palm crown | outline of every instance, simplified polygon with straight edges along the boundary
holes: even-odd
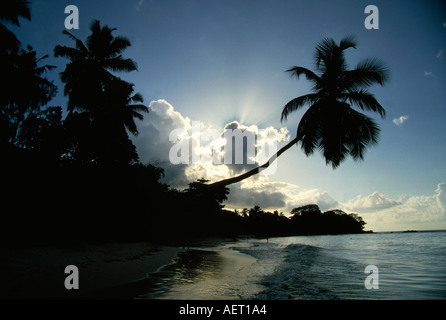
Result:
[[[55,57],[68,57],[71,61],[66,67],[65,71],[61,72],[61,80],[66,83],[64,94],[69,95],[68,110],[71,111],[76,108],[84,111],[89,110],[101,103],[100,94],[106,82],[116,78],[110,71],[125,72],[133,71],[137,69],[136,63],[130,59],[124,59],[121,53],[125,49],[131,45],[127,38],[120,36],[113,36],[112,32],[117,29],[106,26],[101,27],[99,21],[94,20],[90,28],[92,34],[88,36],[85,44],[65,29],[63,33],[75,41],[75,48],[57,45],[55,48]]]
[[[333,168],[337,168],[347,155],[351,155],[354,160],[363,160],[367,146],[378,143],[379,133],[379,127],[372,118],[356,110],[377,112],[381,117],[385,118],[385,110],[371,93],[366,90],[370,85],[377,84],[384,85],[388,78],[388,70],[380,61],[370,58],[359,62],[355,69],[349,71],[345,58],[344,51],[349,48],[356,48],[356,42],[352,36],[342,39],[338,46],[333,39],[326,38],[316,47],[315,58],[316,73],[302,67],[294,67],[286,70],[298,78],[303,75],[313,83],[313,93],[298,97],[290,101],[284,106],[281,116],[282,121],[287,119],[290,113],[299,109],[308,104],[309,108],[302,118],[298,126],[296,139],[300,142],[305,155],[310,155],[317,149],[322,152],[327,164],[331,164]]]
[[[55,46],[55,57],[65,57],[71,60],[61,74],[61,79],[65,84],[64,93],[69,97],[68,106],[69,115],[66,117],[72,121],[85,121],[90,127],[92,137],[85,139],[90,158],[98,159],[98,153],[103,161],[110,161],[106,158],[122,158],[119,153],[130,155],[124,159],[136,160],[137,156],[134,147],[128,138],[125,128],[134,135],[139,134],[134,119],[143,119],[142,113],[150,110],[142,104],[132,104],[136,102],[142,103],[143,99],[139,93],[133,94],[133,84],[127,82],[112,74],[112,72],[129,72],[137,69],[136,63],[132,60],[123,58],[122,53],[131,44],[126,37],[112,35],[116,29],[105,26],[101,26],[99,21],[95,20],[90,26],[91,33],[87,38],[85,44],[66,30],[63,32],[75,42],[75,47]],[[80,111],[83,116],[74,116],[73,111]]]

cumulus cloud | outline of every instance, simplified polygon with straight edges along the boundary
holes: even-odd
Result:
[[[311,189],[309,190],[302,190],[299,192],[289,195],[289,201],[287,205],[287,211],[290,212],[294,208],[310,204],[314,204],[318,205],[321,211],[326,211],[331,209],[335,209],[339,207],[339,202],[332,197],[329,193],[325,191],[321,191],[317,189]]]
[[[360,196],[343,204],[344,208],[354,210],[362,215],[369,225],[380,230],[396,230],[419,229],[440,229],[446,227],[446,183],[440,183],[432,195],[414,195],[410,196],[406,195],[402,196],[397,200],[392,199],[376,192],[368,196]]]
[[[171,104],[164,100],[157,100],[150,103],[149,108],[150,112],[138,126],[139,135],[133,139],[141,161],[145,163],[149,162],[158,164],[165,169],[166,177],[166,182],[176,187],[186,187],[189,182],[202,178],[215,181],[235,175],[252,168],[267,161],[277,150],[279,142],[289,141],[288,129],[284,128],[277,129],[271,126],[261,130],[257,125],[247,126],[236,121],[228,122],[221,131],[199,121],[193,121],[175,110]],[[273,173],[274,165],[263,173]]]
[[[173,165],[169,159],[169,153],[172,145],[169,139],[170,131],[180,128],[186,130],[190,130],[192,126],[191,121],[188,117],[183,117],[180,113],[175,111],[173,106],[164,100],[150,101],[149,108],[149,114],[144,117],[144,120],[137,123],[137,127],[139,132],[138,136],[132,138],[138,152],[141,162],[146,163],[153,163],[165,169],[165,179],[167,183],[179,186],[184,186],[188,184],[184,165]]]
[[[433,75],[433,73],[429,71],[425,71],[424,74],[424,76],[428,77]]]
[[[279,209],[286,207],[287,196],[284,192],[277,190],[269,188],[261,189],[263,188],[244,188],[241,184],[238,184],[230,186],[230,194],[226,203],[225,203],[228,208],[240,209],[245,208],[249,208],[253,207],[257,205],[266,210],[274,210]]]
[[[348,201],[344,204],[346,208],[351,211],[360,212],[358,213],[365,212],[372,212],[390,208],[394,207],[401,204],[401,202],[392,199],[384,195],[377,192],[373,192],[372,194],[366,196],[362,195],[359,195],[354,199]]]
[[[446,183],[439,183],[435,192],[435,193],[434,197],[439,208],[443,213],[446,213]]]
[[[398,126],[401,127],[405,121],[407,121],[409,117],[408,115],[403,115],[398,118],[393,119],[393,123]]]

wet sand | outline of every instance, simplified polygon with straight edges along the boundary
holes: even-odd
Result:
[[[0,262],[0,299],[162,299],[238,299],[244,297],[234,296],[230,291],[231,287],[243,285],[243,280],[246,276],[250,265],[255,262],[254,258],[233,249],[234,246],[243,246],[251,244],[222,239],[201,239],[186,246],[176,245],[169,246],[146,243],[134,243],[87,245],[72,247],[0,247],[0,254],[2,258]],[[64,273],[67,265],[75,265],[79,271],[79,289],[66,290],[64,282],[69,275]],[[247,288],[255,291],[255,288]]]
[[[252,245],[241,242],[231,242],[211,247],[193,247],[186,251],[179,253],[175,263],[168,266],[158,273],[152,275],[152,287],[138,298],[147,299],[199,300],[223,300],[246,299],[263,289],[259,286],[248,284],[249,277],[253,276],[250,270],[250,266],[257,261],[254,257],[242,253],[236,250],[237,247]]]

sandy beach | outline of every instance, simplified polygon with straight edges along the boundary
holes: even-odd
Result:
[[[163,246],[146,243],[126,243],[120,244],[87,245],[72,247],[0,247],[0,254],[2,258],[0,264],[0,280],[2,284],[0,291],[0,299],[60,299],[101,297],[98,293],[109,288],[144,279],[150,274],[171,263],[183,248],[178,246]],[[64,284],[65,278],[70,275],[64,273],[66,265],[75,265],[79,271],[79,290],[67,290]]]
[[[132,243],[87,245],[67,247],[0,247],[1,260],[0,265],[0,280],[2,284],[0,291],[0,299],[132,299],[136,298],[149,299],[189,299],[191,290],[196,291],[194,298],[205,299],[234,298],[226,291],[215,292],[215,296],[209,296],[208,290],[197,291],[198,285],[202,288],[225,287],[225,284],[240,281],[248,266],[255,262],[254,258],[232,249],[235,243],[233,240],[217,239],[201,239],[187,245],[156,245],[148,243]],[[66,290],[65,279],[70,275],[64,272],[67,265],[75,265],[79,271],[79,289]],[[182,284],[190,282],[190,286],[176,286],[172,284],[177,282]],[[236,246],[249,246],[250,244],[238,242]],[[163,290],[157,290],[161,280]],[[165,294],[167,286],[169,293]],[[241,273],[239,278],[234,276]]]

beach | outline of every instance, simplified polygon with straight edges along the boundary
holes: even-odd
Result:
[[[207,280],[217,286],[221,283],[228,283],[238,271],[255,262],[255,258],[230,248],[235,245],[231,239],[207,238],[181,244],[162,245],[143,242],[133,243],[90,244],[71,246],[34,246],[0,247],[1,260],[0,265],[0,280],[2,284],[0,291],[0,299],[136,299],[189,299],[190,290],[180,286],[167,295],[158,291],[159,278],[173,269],[177,271],[184,267],[184,279],[179,280],[180,284],[186,282],[196,283],[200,280]],[[79,289],[66,289],[64,280],[72,274],[64,271],[67,266],[77,266]],[[216,292],[212,299],[232,298]],[[198,299],[209,299],[209,295],[201,295]],[[175,277],[169,273],[168,280]],[[250,245],[242,243],[241,247]],[[162,284],[163,289],[167,286]]]
[[[0,252],[2,259],[0,263],[0,280],[2,284],[0,294],[0,299],[43,299],[102,298],[96,293],[113,287],[147,278],[148,275],[171,263],[183,248],[178,246],[155,245],[148,243],[120,243],[118,244],[110,244],[84,245],[65,247],[1,247]],[[79,271],[79,289],[66,290],[64,283],[66,278],[71,274],[65,274],[65,268],[69,264],[77,267]]]
[[[446,299],[446,245],[446,231],[432,232],[400,233],[281,237],[266,239],[201,239],[185,245],[164,245],[145,243],[134,243],[87,245],[71,247],[0,248],[3,259],[0,263],[1,299],[36,299],[171,300],[387,300],[402,299],[419,300]],[[75,265],[79,270],[79,289],[67,290],[63,284],[68,275],[63,272],[67,265]],[[376,289],[365,285],[369,276],[366,271],[368,266],[373,266],[376,271]]]

